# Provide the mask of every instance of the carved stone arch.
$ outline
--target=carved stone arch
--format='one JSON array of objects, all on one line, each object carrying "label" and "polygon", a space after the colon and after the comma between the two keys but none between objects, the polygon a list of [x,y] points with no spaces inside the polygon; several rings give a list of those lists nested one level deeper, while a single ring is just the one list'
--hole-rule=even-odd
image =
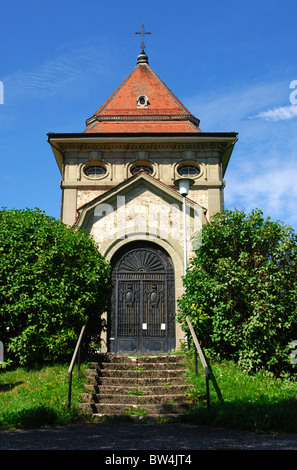
[{"label": "carved stone arch", "polygon": [[173,262],[168,254],[164,249],[152,242],[146,241],[135,241],[122,246],[111,258],[113,290],[108,318],[108,349],[113,353],[152,352],[168,352],[175,348],[175,293],[174,270]]}]

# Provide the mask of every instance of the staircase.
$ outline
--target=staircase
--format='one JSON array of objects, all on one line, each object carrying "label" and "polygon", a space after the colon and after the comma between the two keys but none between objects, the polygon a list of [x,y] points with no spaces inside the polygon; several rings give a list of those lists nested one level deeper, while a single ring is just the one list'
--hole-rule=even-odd
[{"label": "staircase", "polygon": [[87,371],[88,383],[85,387],[87,392],[82,395],[82,402],[79,407],[85,412],[99,418],[130,418],[136,420],[144,419],[159,420],[179,417],[193,405],[187,393],[192,386],[186,384],[185,367],[185,356],[179,355],[145,356],[105,355],[99,357],[96,362],[91,362]]}]

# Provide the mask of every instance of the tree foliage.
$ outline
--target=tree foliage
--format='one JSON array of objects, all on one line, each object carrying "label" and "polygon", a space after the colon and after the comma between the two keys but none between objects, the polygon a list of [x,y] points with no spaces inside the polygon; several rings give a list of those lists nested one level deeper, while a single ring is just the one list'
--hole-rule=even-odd
[{"label": "tree foliage", "polygon": [[295,371],[290,359],[290,343],[297,338],[297,236],[291,228],[264,218],[261,210],[256,210],[247,215],[240,211],[226,210],[215,215],[211,223],[203,227],[201,244],[191,262],[184,280],[185,294],[180,298],[178,318],[185,326],[185,316],[189,315],[204,346],[211,349],[222,358],[234,359],[247,370],[268,369],[277,374]]},{"label": "tree foliage", "polygon": [[72,352],[81,327],[87,323],[88,335],[98,335],[103,327],[102,313],[106,308],[110,290],[109,280],[110,270],[109,265],[101,255],[94,241],[86,232],[68,227],[60,221],[46,215],[38,209],[14,210],[3,209],[0,213],[0,338],[5,348],[5,360],[24,365],[35,363],[55,361]]}]

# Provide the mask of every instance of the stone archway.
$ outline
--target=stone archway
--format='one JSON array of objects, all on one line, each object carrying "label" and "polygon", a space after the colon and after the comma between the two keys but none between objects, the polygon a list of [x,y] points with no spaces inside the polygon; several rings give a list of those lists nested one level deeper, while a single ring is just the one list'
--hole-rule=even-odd
[{"label": "stone archway", "polygon": [[143,240],[126,244],[115,253],[111,260],[112,272],[113,291],[108,319],[108,348],[110,352],[137,353],[159,352],[163,353],[168,352],[175,348],[175,286],[173,262],[166,251],[154,243]]}]

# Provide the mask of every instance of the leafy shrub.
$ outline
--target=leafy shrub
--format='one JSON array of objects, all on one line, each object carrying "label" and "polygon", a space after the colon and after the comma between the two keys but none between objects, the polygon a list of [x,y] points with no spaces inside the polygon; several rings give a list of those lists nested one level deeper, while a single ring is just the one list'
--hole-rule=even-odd
[{"label": "leafy shrub", "polygon": [[211,349],[222,358],[235,360],[247,370],[268,369],[277,374],[294,371],[294,365],[290,363],[290,343],[297,338],[297,237],[293,230],[278,222],[272,222],[269,218],[264,220],[262,212],[257,209],[247,216],[243,212],[226,210],[213,216],[212,222],[204,227],[202,233],[202,243],[191,262],[184,280],[185,292],[179,302],[180,309],[178,315],[179,321],[185,325],[185,316],[189,315],[199,335],[204,347]]},{"label": "leafy shrub", "polygon": [[75,230],[60,221],[46,215],[38,209],[14,210],[3,209],[0,213],[0,338],[5,346],[5,360],[23,365],[56,361],[66,356],[72,351],[81,327],[87,323],[89,335],[99,335],[104,325],[101,315],[106,308],[110,290],[109,278],[110,272],[109,265],[100,254],[94,241],[84,230]]}]

